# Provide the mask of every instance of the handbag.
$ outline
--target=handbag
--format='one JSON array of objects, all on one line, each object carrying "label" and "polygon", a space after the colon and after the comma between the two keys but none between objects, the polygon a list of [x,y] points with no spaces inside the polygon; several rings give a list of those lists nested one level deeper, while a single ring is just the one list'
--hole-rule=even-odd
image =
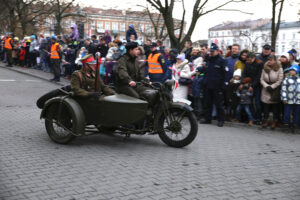
[{"label": "handbag", "polygon": [[192,80],[187,78],[184,78],[180,77],[179,80],[179,84],[181,85],[185,85],[186,86],[192,84]]}]

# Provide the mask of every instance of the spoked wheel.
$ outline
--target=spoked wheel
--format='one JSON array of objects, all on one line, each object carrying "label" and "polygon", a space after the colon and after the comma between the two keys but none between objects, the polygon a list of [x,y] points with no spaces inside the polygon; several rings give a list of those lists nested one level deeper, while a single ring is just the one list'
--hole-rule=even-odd
[{"label": "spoked wheel", "polygon": [[45,119],[45,124],[47,132],[50,138],[55,142],[61,144],[66,144],[68,143],[76,137],[72,134],[72,132],[74,125],[74,119],[71,113],[67,107],[63,104],[61,106],[61,110],[59,110],[59,104],[55,104],[51,106],[47,112]]},{"label": "spoked wheel", "polygon": [[193,112],[190,112],[183,109],[177,108],[172,108],[169,110],[170,116],[165,117],[167,116],[162,115],[159,121],[159,135],[162,141],[166,144],[170,146],[180,148],[178,147],[183,147],[190,144],[195,138],[197,134],[198,128],[198,126],[196,118]]}]

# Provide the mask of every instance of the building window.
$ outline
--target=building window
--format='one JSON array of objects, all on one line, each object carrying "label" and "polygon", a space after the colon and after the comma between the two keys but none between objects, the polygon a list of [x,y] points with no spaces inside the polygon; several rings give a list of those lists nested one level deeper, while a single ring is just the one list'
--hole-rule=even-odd
[{"label": "building window", "polygon": [[110,22],[105,22],[105,30],[111,30]]},{"label": "building window", "polygon": [[95,29],[95,21],[91,20],[93,21],[90,21],[90,25],[91,29]]},{"label": "building window", "polygon": [[282,45],[282,52],[285,52],[285,45]]},{"label": "building window", "polygon": [[216,32],[216,36],[218,36],[218,32]]},{"label": "building window", "polygon": [[228,36],[229,36],[231,32],[229,31],[227,32]]},{"label": "building window", "polygon": [[125,31],[125,23],[120,23],[120,31]]},{"label": "building window", "polygon": [[282,40],[285,40],[285,33],[283,33],[282,36]]},{"label": "building window", "polygon": [[296,39],[296,34],[294,32],[292,35],[292,39]]},{"label": "building window", "polygon": [[104,28],[103,21],[98,21],[97,24],[97,29],[103,30]]},{"label": "building window", "polygon": [[112,30],[119,30],[118,25],[118,23],[117,22],[113,22],[112,25]]},{"label": "building window", "polygon": [[224,36],[224,32],[222,32],[222,36]]},{"label": "building window", "polygon": [[151,32],[151,25],[146,25],[145,28],[145,32],[148,34],[152,33]]},{"label": "building window", "polygon": [[140,24],[139,26],[139,30],[140,32],[144,32],[144,24]]}]

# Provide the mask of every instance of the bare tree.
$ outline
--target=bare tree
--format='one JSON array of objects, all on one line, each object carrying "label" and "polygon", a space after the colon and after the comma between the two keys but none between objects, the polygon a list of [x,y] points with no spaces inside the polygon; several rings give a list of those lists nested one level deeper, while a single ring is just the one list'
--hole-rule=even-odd
[{"label": "bare tree", "polygon": [[[179,50],[183,49],[185,42],[190,39],[199,18],[205,15],[218,10],[227,11],[235,11],[247,13],[237,9],[230,9],[224,8],[228,5],[232,3],[248,2],[253,0],[223,0],[223,2],[216,5],[211,8],[207,9],[208,2],[212,2],[208,0],[200,1],[202,0],[195,0],[193,7],[191,23],[188,29],[186,34],[184,36],[184,28],[186,11],[185,7],[184,0],[164,0],[166,1],[158,0],[145,0],[162,14],[170,39],[172,49],[173,48],[178,48]],[[183,10],[183,13],[180,25],[179,36],[177,37],[174,31],[175,31],[173,15],[174,5],[175,7],[175,2],[180,2]]]},{"label": "bare tree", "polygon": [[15,0],[9,1],[5,0],[1,0],[0,3],[6,6],[8,11],[8,16],[10,17],[9,24],[9,29],[13,32],[15,32],[18,27],[19,23],[21,27],[21,34],[19,35],[23,36],[27,34],[35,25],[38,21],[43,15],[47,15],[52,12],[51,11],[48,6],[45,6],[50,2],[47,0]]},{"label": "bare tree", "polygon": [[71,13],[73,7],[74,9],[74,4],[75,0],[53,0],[51,3],[54,11],[53,13],[56,21],[55,28],[55,34],[57,35],[61,34],[62,30],[61,24],[64,18],[70,17],[73,16],[80,16],[84,17],[84,16],[78,13]]},{"label": "bare tree", "polygon": [[[281,16],[284,2],[286,1],[284,0],[272,0],[272,15],[271,32],[271,47],[275,49],[276,45],[276,42],[278,33],[280,26],[281,20]],[[277,12],[278,9],[278,14]]]}]

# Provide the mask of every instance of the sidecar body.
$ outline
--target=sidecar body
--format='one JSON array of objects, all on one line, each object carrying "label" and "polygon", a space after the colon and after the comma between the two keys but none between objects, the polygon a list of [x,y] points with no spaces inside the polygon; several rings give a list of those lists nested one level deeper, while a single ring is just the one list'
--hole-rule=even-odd
[{"label": "sidecar body", "polygon": [[44,106],[41,114],[41,118],[47,118],[47,113],[50,109],[55,111],[58,117],[63,116],[63,112],[67,112],[71,113],[74,125],[73,132],[77,135],[84,135],[84,127],[87,125],[100,125],[112,127],[120,126],[137,122],[145,118],[147,114],[148,106],[148,102],[122,94],[115,94],[117,95],[108,96],[103,98],[99,100],[95,99],[74,97],[68,96],[61,96],[53,98],[47,101]]}]

